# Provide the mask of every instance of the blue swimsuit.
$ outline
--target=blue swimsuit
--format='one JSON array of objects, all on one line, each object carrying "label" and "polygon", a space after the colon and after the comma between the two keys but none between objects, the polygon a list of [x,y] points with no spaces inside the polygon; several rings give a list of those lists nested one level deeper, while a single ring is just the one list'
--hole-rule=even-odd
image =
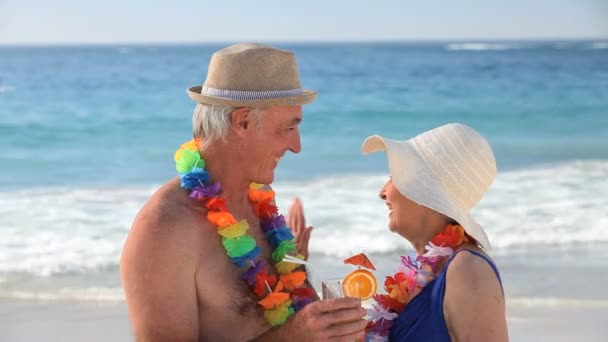
[{"label": "blue swimsuit", "polygon": [[439,275],[425,286],[418,295],[411,300],[395,320],[394,324],[390,332],[390,341],[399,341],[416,342],[420,341],[447,342],[451,341],[445,321],[444,317],[443,306],[446,282],[446,275],[448,267],[451,262],[457,254],[463,251],[469,252],[484,259],[490,264],[502,286],[499,273],[496,267],[490,259],[483,255],[473,250],[464,249],[458,251],[451,256],[443,270]]}]

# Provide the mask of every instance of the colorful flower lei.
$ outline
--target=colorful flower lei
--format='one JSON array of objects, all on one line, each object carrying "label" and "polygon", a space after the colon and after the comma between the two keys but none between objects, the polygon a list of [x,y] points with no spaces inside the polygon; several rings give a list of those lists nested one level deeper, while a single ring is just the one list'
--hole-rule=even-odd
[{"label": "colorful flower lei", "polygon": [[368,311],[369,323],[366,330],[380,336],[388,336],[395,319],[413,297],[419,293],[427,284],[437,276],[441,264],[453,254],[455,249],[469,240],[463,227],[459,225],[448,224],[443,231],[436,235],[425,247],[426,253],[415,258],[402,256],[401,261],[397,266],[397,272],[392,276],[387,276],[384,285],[385,290],[387,294],[378,294],[372,297],[375,302]]},{"label": "colorful flower lei", "polygon": [[[206,164],[199,154],[200,141],[195,139],[183,144],[175,153],[176,169],[179,173],[181,187],[190,190],[189,198],[202,203],[208,209],[207,218],[216,227],[223,246],[229,258],[240,268],[247,268],[241,277],[259,299],[258,304],[264,308],[264,316],[267,322],[273,326],[281,325],[292,315],[313,300],[314,290],[302,286],[307,278],[306,271],[295,271],[301,265],[283,260],[286,255],[296,252],[295,240],[282,215],[278,214],[278,209],[274,204],[274,191],[262,189],[263,185],[252,183],[247,194],[253,206],[253,211],[260,220],[261,227],[273,249],[272,256],[279,277],[268,272],[266,261],[258,257],[261,251],[253,237],[247,233],[249,226],[246,220],[237,221],[226,207],[225,199],[220,197],[221,188],[219,183],[210,183],[210,177],[205,168]],[[304,259],[303,255],[297,253],[294,257]]]}]

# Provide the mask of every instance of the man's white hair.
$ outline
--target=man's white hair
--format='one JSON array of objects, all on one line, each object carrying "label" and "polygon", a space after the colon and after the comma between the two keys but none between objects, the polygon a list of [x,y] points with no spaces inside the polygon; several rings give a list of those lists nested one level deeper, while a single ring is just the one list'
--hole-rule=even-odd
[{"label": "man's white hair", "polygon": [[[192,119],[193,127],[193,134],[195,138],[203,139],[202,149],[204,149],[207,145],[213,141],[222,140],[227,137],[230,125],[231,114],[239,107],[227,107],[210,105],[199,103],[194,110]],[[260,108],[254,107],[251,112],[255,121],[259,123],[262,116],[263,110]]]}]

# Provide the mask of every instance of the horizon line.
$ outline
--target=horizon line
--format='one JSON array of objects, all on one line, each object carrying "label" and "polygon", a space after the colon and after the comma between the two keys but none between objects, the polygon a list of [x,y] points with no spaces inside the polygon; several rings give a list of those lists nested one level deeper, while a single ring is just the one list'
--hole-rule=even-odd
[{"label": "horizon line", "polygon": [[157,41],[101,41],[97,42],[91,41],[78,41],[70,42],[66,41],[32,42],[0,42],[0,46],[18,46],[27,47],[50,46],[108,46],[131,45],[208,45],[223,44],[237,42],[251,42],[279,44],[329,44],[352,43],[456,43],[499,42],[556,42],[560,41],[565,42],[577,42],[600,41],[608,40],[608,36],[601,37],[598,36],[594,37],[552,37],[538,38],[534,37],[490,38],[486,37],[468,38],[414,38],[394,39],[390,38],[382,39],[363,39],[319,40],[306,39],[286,40],[277,39],[263,40],[236,39],[197,41],[192,40],[176,41],[163,40]]}]

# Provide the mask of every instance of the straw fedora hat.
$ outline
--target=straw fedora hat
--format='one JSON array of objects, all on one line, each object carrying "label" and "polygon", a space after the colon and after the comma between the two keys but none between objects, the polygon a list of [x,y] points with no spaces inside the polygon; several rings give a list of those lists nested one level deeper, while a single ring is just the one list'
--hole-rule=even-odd
[{"label": "straw fedora hat", "polygon": [[295,56],[292,52],[260,44],[246,43],[239,43],[220,50],[214,53],[211,58],[205,82],[202,86],[195,86],[188,89],[189,96],[200,103],[221,106],[246,107],[258,106],[262,107],[275,106],[299,106],[313,101],[316,96],[316,91],[302,89],[299,78]]},{"label": "straw fedora hat", "polygon": [[425,132],[411,139],[403,141],[390,140],[377,135],[367,137],[362,146],[362,153],[367,154],[378,151],[386,151],[390,175],[397,190],[412,201],[441,213],[455,220],[462,225],[467,233],[486,249],[491,248],[486,232],[470,215],[470,211],[489,189],[496,176],[496,162],[491,147],[484,137],[467,125],[452,123]]}]

